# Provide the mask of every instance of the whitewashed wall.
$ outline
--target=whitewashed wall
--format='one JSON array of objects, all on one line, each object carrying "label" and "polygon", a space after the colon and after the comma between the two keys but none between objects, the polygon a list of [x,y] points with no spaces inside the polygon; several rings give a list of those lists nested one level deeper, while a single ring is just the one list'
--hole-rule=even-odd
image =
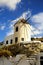
[{"label": "whitewashed wall", "polygon": [[[18,42],[17,43],[23,42],[27,42],[31,41],[31,32],[30,25],[26,23],[23,24],[23,23],[19,21],[16,25],[15,23],[14,30],[16,30],[17,25],[18,27],[18,31],[16,31],[18,32],[14,31],[14,40],[15,42],[15,37],[18,37]],[[24,41],[21,40],[21,38],[24,38]],[[20,23],[19,24],[19,22],[20,22]]]},{"label": "whitewashed wall", "polygon": [[5,45],[7,40],[8,40],[8,44],[10,44],[12,38],[12,43],[14,43],[14,34],[12,35],[8,35],[10,36],[5,37],[4,43]]}]

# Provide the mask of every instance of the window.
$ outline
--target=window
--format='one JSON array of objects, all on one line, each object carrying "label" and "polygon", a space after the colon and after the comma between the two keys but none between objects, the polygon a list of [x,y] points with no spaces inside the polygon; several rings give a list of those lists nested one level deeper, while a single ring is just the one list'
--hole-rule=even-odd
[{"label": "window", "polygon": [[13,40],[11,38],[10,42],[12,45]]},{"label": "window", "polygon": [[6,44],[8,44],[8,40],[7,39]]},{"label": "window", "polygon": [[18,37],[15,37],[15,43],[17,43],[18,39]]},{"label": "window", "polygon": [[18,25],[16,28],[16,33],[18,30]]},{"label": "window", "polygon": [[41,56],[40,59],[40,65],[43,65],[43,56]]},{"label": "window", "polygon": [[24,41],[24,38],[21,38],[22,41]]}]

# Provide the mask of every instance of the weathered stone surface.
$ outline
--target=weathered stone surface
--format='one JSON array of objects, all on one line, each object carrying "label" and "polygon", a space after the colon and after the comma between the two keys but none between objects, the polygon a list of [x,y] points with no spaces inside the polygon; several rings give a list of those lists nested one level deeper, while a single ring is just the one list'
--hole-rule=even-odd
[{"label": "weathered stone surface", "polygon": [[8,59],[5,57],[4,56],[0,58],[0,65],[34,65],[35,61],[35,58],[27,58],[26,55],[22,54],[20,54],[15,57],[11,57]]},{"label": "weathered stone surface", "polygon": [[25,59],[21,60],[18,64],[19,65],[30,65],[29,61]]},{"label": "weathered stone surface", "polygon": [[14,65],[5,57],[1,57],[0,60],[0,65]]},{"label": "weathered stone surface", "polygon": [[26,58],[26,55],[22,54],[20,54],[15,57],[15,61],[20,61],[22,59]]}]

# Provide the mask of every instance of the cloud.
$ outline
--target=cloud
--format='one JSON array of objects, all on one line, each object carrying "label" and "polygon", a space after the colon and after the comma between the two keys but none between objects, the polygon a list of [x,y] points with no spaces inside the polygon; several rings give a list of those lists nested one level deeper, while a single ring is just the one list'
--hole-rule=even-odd
[{"label": "cloud", "polygon": [[35,23],[33,27],[32,25],[32,29],[35,35],[38,36],[39,35],[40,37],[40,34],[43,34],[43,12],[42,12],[40,13],[39,13],[35,15],[34,14],[31,18],[31,20],[34,24]]},{"label": "cloud", "polygon": [[32,21],[38,23],[42,23],[43,21],[43,12],[37,14],[32,16]]},{"label": "cloud", "polygon": [[38,30],[34,27],[31,25],[31,34],[32,36],[36,36],[42,33],[42,32]]},{"label": "cloud", "polygon": [[14,30],[9,30],[11,31],[7,32],[6,36],[8,36],[14,34]]},{"label": "cloud", "polygon": [[6,6],[10,8],[10,9],[14,9],[18,6],[16,5],[22,1],[20,0],[0,0],[0,6]]},{"label": "cloud", "polygon": [[5,26],[3,24],[1,27],[0,25],[0,30],[4,30],[5,28]]},{"label": "cloud", "polygon": [[6,37],[7,36],[14,34],[14,23],[12,22],[10,23],[8,29],[9,27],[9,31],[6,33]]},{"label": "cloud", "polygon": [[33,22],[34,23],[38,24],[36,26],[38,25],[38,29],[42,30],[43,28],[43,12],[41,13],[39,13],[33,16],[32,17],[31,19]]}]

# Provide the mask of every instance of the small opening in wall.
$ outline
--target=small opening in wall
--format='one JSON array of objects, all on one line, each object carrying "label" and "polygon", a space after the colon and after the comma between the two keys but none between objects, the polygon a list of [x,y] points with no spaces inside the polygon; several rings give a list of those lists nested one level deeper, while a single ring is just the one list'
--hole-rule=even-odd
[{"label": "small opening in wall", "polygon": [[10,41],[10,44],[14,43],[13,42],[12,38]]},{"label": "small opening in wall", "polygon": [[16,33],[18,30],[18,25],[16,28]]},{"label": "small opening in wall", "polygon": [[43,56],[41,56],[40,59],[40,65],[43,65]]},{"label": "small opening in wall", "polygon": [[21,38],[22,41],[24,41],[24,38]]},{"label": "small opening in wall", "polygon": [[18,37],[15,37],[15,43],[19,42],[18,41]]},{"label": "small opening in wall", "polygon": [[6,44],[8,44],[8,40],[7,39]]}]

